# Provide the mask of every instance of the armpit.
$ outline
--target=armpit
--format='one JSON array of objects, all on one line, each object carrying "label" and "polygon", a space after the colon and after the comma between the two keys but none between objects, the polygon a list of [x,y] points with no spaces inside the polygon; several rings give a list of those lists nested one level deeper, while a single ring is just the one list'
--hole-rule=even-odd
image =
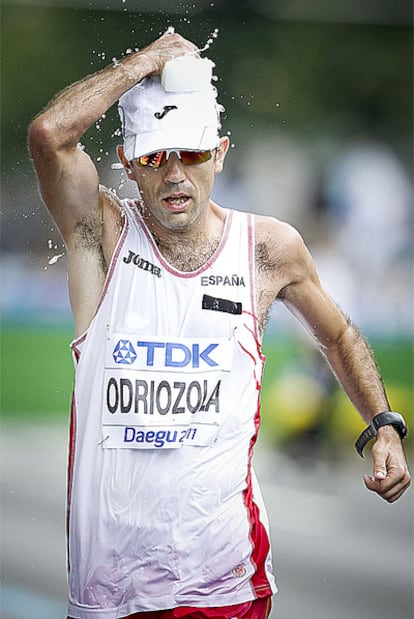
[{"label": "armpit", "polygon": [[103,274],[107,272],[107,262],[104,254],[102,242],[102,233],[103,227],[99,212],[93,216],[86,216],[78,222],[75,228],[74,233],[75,250],[81,253],[88,254],[94,254],[95,258],[101,266]]},{"label": "armpit", "polygon": [[102,222],[100,214],[96,214],[92,215],[88,215],[79,220],[75,227],[74,234],[75,232],[75,239],[77,249],[98,250],[102,245]]}]

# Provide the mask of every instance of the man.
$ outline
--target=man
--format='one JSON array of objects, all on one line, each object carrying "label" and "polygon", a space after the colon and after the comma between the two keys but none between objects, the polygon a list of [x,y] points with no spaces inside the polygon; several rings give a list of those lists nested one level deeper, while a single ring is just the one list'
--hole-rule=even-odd
[{"label": "man", "polygon": [[[365,485],[390,502],[397,500],[411,483],[400,438],[404,435],[404,419],[391,411],[372,353],[363,338],[322,289],[311,258],[298,232],[279,220],[224,209],[210,199],[215,174],[221,172],[230,141],[219,135],[219,110],[215,90],[193,71],[196,87],[167,72],[168,61],[198,56],[196,47],[175,33],[167,33],[144,49],[75,84],[58,95],[30,126],[29,143],[45,203],[56,221],[67,248],[70,296],[77,336],[73,344],[76,372],[72,412],[68,501],[69,561],[69,615],[78,619],[117,619],[121,617],[197,617],[263,619],[269,614],[271,596],[276,590],[271,568],[266,516],[250,462],[259,424],[259,401],[264,359],[260,346],[269,308],[277,298],[310,330],[347,394],[370,426],[358,449],[375,433],[373,477],[365,476]],[[95,166],[79,144],[82,135],[118,100],[125,142],[117,150],[129,178],[137,183],[140,199],[122,201],[100,184]]]}]

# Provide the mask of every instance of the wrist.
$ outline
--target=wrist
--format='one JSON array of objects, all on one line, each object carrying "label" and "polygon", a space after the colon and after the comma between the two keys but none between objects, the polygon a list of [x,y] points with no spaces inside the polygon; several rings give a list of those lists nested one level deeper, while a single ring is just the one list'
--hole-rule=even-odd
[{"label": "wrist", "polygon": [[158,60],[157,55],[150,50],[144,49],[128,55],[120,62],[120,66],[125,70],[127,74],[136,84],[146,77],[160,71],[157,61]]},{"label": "wrist", "polygon": [[391,432],[397,432],[401,440],[404,439],[407,433],[407,427],[404,419],[402,415],[393,411],[385,411],[374,416],[371,422],[360,435],[355,443],[355,447],[359,455],[363,458],[363,450],[368,441],[375,437],[380,433],[380,436],[389,434]]},{"label": "wrist", "polygon": [[391,436],[395,436],[395,435],[400,438],[401,438],[400,434],[395,426],[390,424],[389,424],[382,426],[377,429],[376,437],[377,439],[382,437]]}]

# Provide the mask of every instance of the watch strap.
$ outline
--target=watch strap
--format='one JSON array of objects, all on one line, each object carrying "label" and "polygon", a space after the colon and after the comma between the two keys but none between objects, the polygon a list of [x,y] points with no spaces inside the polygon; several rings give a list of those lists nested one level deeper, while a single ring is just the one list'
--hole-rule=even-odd
[{"label": "watch strap", "polygon": [[355,444],[355,448],[358,454],[363,458],[363,450],[365,446],[371,439],[375,437],[379,428],[385,425],[392,425],[397,431],[402,440],[407,434],[407,427],[403,416],[399,413],[388,411],[379,414],[374,417],[371,423],[363,431],[358,438]]}]

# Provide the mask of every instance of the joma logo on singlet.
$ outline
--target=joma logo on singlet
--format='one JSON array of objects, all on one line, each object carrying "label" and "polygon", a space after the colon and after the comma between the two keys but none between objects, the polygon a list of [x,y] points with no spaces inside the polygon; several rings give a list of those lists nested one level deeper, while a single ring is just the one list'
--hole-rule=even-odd
[{"label": "joma logo on singlet", "polygon": [[153,275],[158,276],[156,277],[161,277],[161,269],[144,258],[130,250],[128,250],[129,252],[128,256],[122,258],[125,264],[132,264],[145,271],[149,272]]}]

